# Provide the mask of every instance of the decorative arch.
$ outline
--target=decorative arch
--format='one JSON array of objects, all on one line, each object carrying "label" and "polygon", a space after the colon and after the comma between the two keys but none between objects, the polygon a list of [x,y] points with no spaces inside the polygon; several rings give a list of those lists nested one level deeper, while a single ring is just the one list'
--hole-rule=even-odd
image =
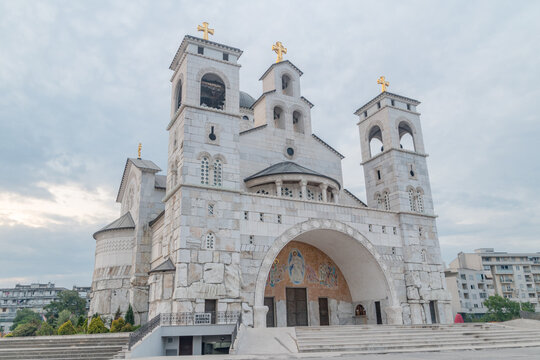
[{"label": "decorative arch", "polygon": [[197,82],[200,83],[204,75],[209,74],[207,73],[212,73],[220,77],[223,82],[224,82],[226,89],[230,89],[231,87],[230,82],[226,74],[224,73],[219,69],[215,67],[207,67],[200,69],[196,77]]},{"label": "decorative arch", "polygon": [[272,108],[272,116],[274,123],[274,127],[277,128],[281,129],[285,129],[285,111],[283,107],[279,105],[274,105]]},{"label": "decorative arch", "polygon": [[372,157],[384,151],[383,140],[383,127],[379,124],[372,125],[367,133],[367,142],[370,152],[370,156]]},{"label": "decorative arch", "polygon": [[293,96],[294,94],[294,76],[289,72],[285,70],[284,70],[279,73],[279,76],[281,84],[281,89],[283,94],[289,96]]},{"label": "decorative arch", "polygon": [[[313,219],[297,224],[286,231],[279,236],[268,250],[263,260],[257,276],[255,287],[255,296],[254,303],[255,311],[264,306],[264,295],[268,274],[275,259],[286,244],[303,234],[315,230],[331,230],[357,242],[357,245],[362,246],[367,252],[376,265],[385,282],[385,287],[387,291],[389,307],[401,309],[400,304],[394,284],[389,270],[385,263],[382,261],[382,257],[368,239],[357,230],[346,224],[333,220],[320,220]],[[398,323],[402,322],[401,313],[394,312],[394,317],[393,322]],[[332,259],[341,269],[345,275],[342,265],[337,262],[336,259]],[[349,278],[345,276],[349,283]]]},{"label": "decorative arch", "polygon": [[200,81],[200,106],[204,106],[220,110],[225,110],[227,101],[226,100],[226,96],[227,92],[225,84],[222,78],[218,75],[212,72],[204,74]]},{"label": "decorative arch", "polygon": [[399,140],[400,148],[411,151],[416,151],[417,146],[416,145],[416,131],[414,127],[410,121],[402,117],[401,117],[396,121]]}]

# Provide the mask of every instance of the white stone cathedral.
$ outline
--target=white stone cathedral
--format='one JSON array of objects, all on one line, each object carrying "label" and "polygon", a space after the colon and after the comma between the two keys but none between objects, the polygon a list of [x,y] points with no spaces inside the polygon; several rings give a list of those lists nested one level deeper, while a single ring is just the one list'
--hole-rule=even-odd
[{"label": "white stone cathedral", "polygon": [[287,60],[272,64],[261,77],[263,93],[256,99],[238,89],[241,49],[187,35],[183,40],[170,66],[172,72],[171,116],[168,125],[168,167],[166,176],[151,160],[127,158],[116,202],[121,204],[120,217],[94,234],[96,245],[90,312],[112,317],[119,307],[123,313],[131,303],[138,323],[144,323],[158,314],[199,313],[242,314],[243,324],[257,327],[274,326],[331,325],[363,323],[410,324],[451,323],[452,319],[449,295],[446,289],[419,115],[416,100],[384,91],[356,110],[367,193],[367,205],[344,188],[341,165],[342,155],[311,131],[311,104],[301,93],[300,79],[303,71]]}]

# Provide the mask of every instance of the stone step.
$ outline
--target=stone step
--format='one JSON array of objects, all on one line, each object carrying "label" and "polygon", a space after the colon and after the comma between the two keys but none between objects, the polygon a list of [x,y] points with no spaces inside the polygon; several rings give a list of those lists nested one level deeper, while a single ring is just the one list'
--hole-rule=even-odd
[{"label": "stone step", "polygon": [[405,339],[390,341],[385,341],[384,339],[380,339],[377,341],[339,341],[339,340],[324,342],[315,342],[299,343],[299,350],[315,348],[321,349],[353,347],[358,348],[364,347],[369,348],[378,346],[383,347],[393,347],[405,345],[408,346],[434,346],[450,344],[464,345],[465,344],[490,343],[501,343],[512,342],[516,343],[531,342],[535,342],[540,341],[540,337],[536,336],[530,336],[525,338],[521,337],[515,337],[502,339],[500,338],[487,338],[455,339],[442,342],[437,340],[419,340],[413,340]]},{"label": "stone step", "polygon": [[485,336],[494,337],[523,336],[530,336],[528,335],[540,336],[540,332],[536,331],[518,331],[514,332],[504,332],[500,333],[488,332],[475,332],[473,333],[469,332],[453,334],[434,333],[430,334],[422,334],[398,333],[386,334],[385,336],[381,336],[378,334],[367,333],[363,334],[353,334],[349,333],[341,334],[328,333],[324,334],[297,334],[297,339],[304,341],[319,341],[327,339],[353,338],[356,339],[384,339],[388,341],[392,339],[401,339],[405,336],[410,339],[419,338],[426,338],[426,337],[439,339],[454,338],[461,338]]},{"label": "stone step", "polygon": [[423,339],[417,338],[413,339],[409,338],[404,339],[404,337],[391,339],[379,338],[364,339],[350,338],[343,339],[339,338],[324,340],[320,339],[308,341],[301,341],[301,346],[308,346],[312,344],[321,346],[337,344],[354,344],[358,345],[365,344],[367,345],[372,344],[392,344],[406,341],[408,343],[442,343],[454,341],[464,342],[479,341],[479,340],[486,341],[497,341],[500,339],[511,339],[517,342],[521,341],[536,340],[540,340],[540,335],[529,335],[527,336],[512,336],[502,338],[489,336],[454,338],[443,338],[445,339],[435,338]]},{"label": "stone step", "polygon": [[35,347],[60,346],[70,347],[85,346],[105,346],[109,345],[114,346],[121,346],[127,343],[126,341],[118,342],[119,341],[113,342],[62,342],[32,342],[4,343],[0,344],[0,350],[10,348],[21,348],[19,349],[30,347],[30,348]]},{"label": "stone step", "polygon": [[371,351],[376,352],[385,352],[389,350],[398,350],[415,349],[418,351],[426,351],[427,348],[434,349],[443,350],[447,348],[457,347],[472,348],[480,346],[488,347],[494,345],[510,347],[534,346],[530,344],[540,344],[539,338],[528,341],[518,342],[514,340],[509,340],[507,341],[500,339],[489,341],[474,341],[463,343],[463,342],[429,343],[406,342],[396,343],[378,344],[358,346],[353,344],[348,346],[334,345],[325,345],[299,346],[299,352],[334,352],[336,351],[341,352]]}]

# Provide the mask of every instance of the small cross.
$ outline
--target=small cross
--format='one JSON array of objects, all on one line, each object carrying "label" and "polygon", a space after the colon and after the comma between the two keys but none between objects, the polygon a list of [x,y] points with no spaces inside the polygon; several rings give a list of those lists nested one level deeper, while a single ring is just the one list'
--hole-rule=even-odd
[{"label": "small cross", "polygon": [[208,22],[203,22],[203,26],[198,25],[197,27],[197,31],[203,31],[203,38],[204,40],[208,40],[208,34],[214,35],[214,29],[210,29],[208,26]]},{"label": "small cross", "polygon": [[138,148],[138,159],[141,159],[141,155],[142,145],[143,144],[139,143]]},{"label": "small cross", "polygon": [[381,85],[381,92],[385,92],[387,87],[389,87],[389,82],[387,81],[385,81],[385,77],[384,76],[380,76],[380,77],[377,81],[377,83]]},{"label": "small cross", "polygon": [[278,63],[282,61],[283,59],[283,54],[287,54],[287,50],[280,41],[277,41],[276,44],[272,45],[272,50],[277,53],[277,58],[276,63]]}]

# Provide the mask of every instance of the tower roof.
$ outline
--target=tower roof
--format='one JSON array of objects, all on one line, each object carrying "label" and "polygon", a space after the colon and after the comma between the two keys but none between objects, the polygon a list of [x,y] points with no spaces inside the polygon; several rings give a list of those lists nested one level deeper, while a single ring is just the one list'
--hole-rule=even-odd
[{"label": "tower roof", "polygon": [[183,54],[187,47],[188,43],[191,43],[204,45],[218,49],[222,51],[226,51],[236,55],[240,57],[243,52],[242,50],[226,45],[189,35],[185,35],[171,63],[169,69],[174,71],[180,60],[182,52]]},{"label": "tower roof", "polygon": [[410,104],[415,106],[420,104],[420,101],[392,93],[385,91],[383,92],[382,92],[364,105],[357,109],[354,113],[355,115],[359,115],[366,110],[371,106],[382,99],[387,97],[393,99],[402,101],[410,103]]},{"label": "tower roof", "polygon": [[119,218],[102,228],[93,234],[93,236],[96,240],[96,235],[103,232],[115,230],[120,230],[135,229],[135,224],[131,215],[129,211],[123,215]]},{"label": "tower roof", "polygon": [[272,175],[289,174],[297,174],[312,175],[329,179],[338,184],[340,183],[338,181],[330,177],[290,161],[285,162],[277,163],[250,176],[244,179],[245,182],[251,180],[258,178]]},{"label": "tower roof", "polygon": [[294,70],[298,72],[299,76],[303,76],[303,72],[291,62],[289,60],[285,60],[280,62],[272,64],[265,72],[260,78],[259,80],[262,80],[274,67],[286,64],[290,65]]},{"label": "tower roof", "polygon": [[256,101],[252,96],[245,92],[241,91],[240,92],[239,101],[239,105],[241,108],[245,108],[249,109],[255,102]]},{"label": "tower roof", "polygon": [[[146,160],[138,158],[127,158],[126,163],[122,177],[122,178],[116,201],[120,202],[123,195],[123,191],[125,190],[126,183],[129,172],[128,170],[130,164],[140,169],[141,171],[146,172],[156,173],[162,170],[158,166],[150,160]],[[158,179],[156,183],[158,189],[160,184]]]}]

